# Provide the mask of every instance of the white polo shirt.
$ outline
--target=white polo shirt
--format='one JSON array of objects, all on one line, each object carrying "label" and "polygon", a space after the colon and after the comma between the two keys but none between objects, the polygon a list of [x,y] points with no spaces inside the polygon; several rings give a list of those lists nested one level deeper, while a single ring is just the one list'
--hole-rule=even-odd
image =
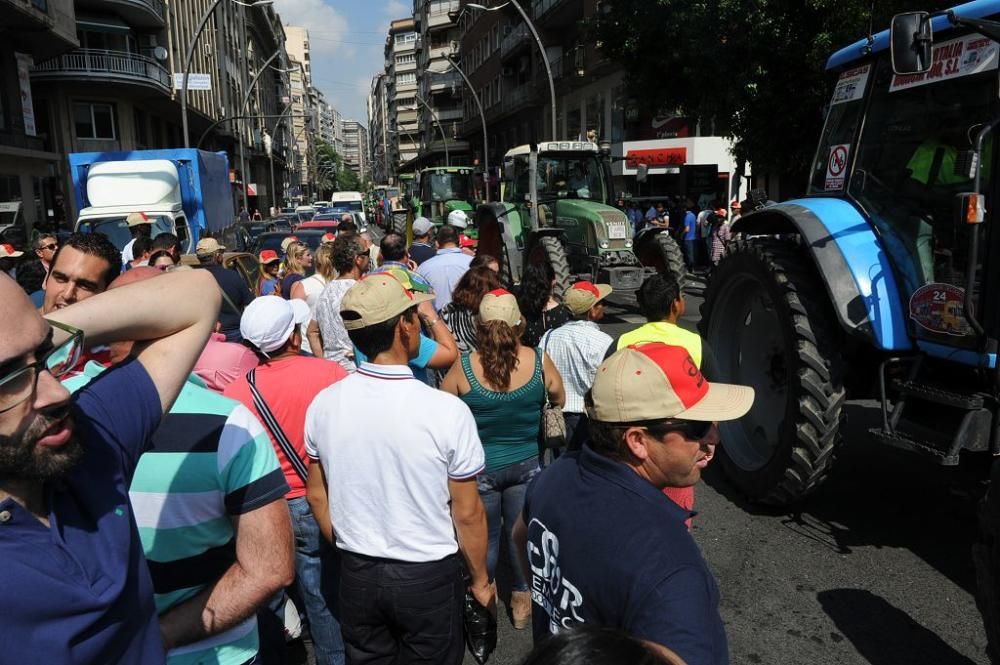
[{"label": "white polo shirt", "polygon": [[358,554],[409,562],[437,561],[457,552],[458,547],[450,510],[448,480],[472,478],[483,470],[485,459],[476,424],[469,408],[455,396],[434,389],[415,379],[409,367],[380,365],[363,362],[357,372],[320,392],[307,410],[305,429],[306,450],[310,457],[321,462],[328,484],[329,507],[338,548]]}]

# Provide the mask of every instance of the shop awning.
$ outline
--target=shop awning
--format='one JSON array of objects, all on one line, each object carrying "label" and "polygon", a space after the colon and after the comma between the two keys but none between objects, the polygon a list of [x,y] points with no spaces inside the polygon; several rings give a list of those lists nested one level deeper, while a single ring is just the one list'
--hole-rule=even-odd
[{"label": "shop awning", "polygon": [[76,18],[77,27],[81,30],[119,34],[126,34],[131,32],[131,28],[123,21],[116,17],[103,17],[77,13]]},{"label": "shop awning", "polygon": [[687,147],[677,147],[675,148],[670,148],[635,150],[629,150],[625,156],[626,164],[629,168],[634,168],[643,163],[649,167],[659,167],[680,166],[686,164],[687,160]]}]

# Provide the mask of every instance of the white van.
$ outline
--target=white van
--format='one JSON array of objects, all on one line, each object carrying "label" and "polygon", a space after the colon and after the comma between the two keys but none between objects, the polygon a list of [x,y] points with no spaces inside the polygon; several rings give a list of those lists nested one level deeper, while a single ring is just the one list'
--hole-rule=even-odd
[{"label": "white van", "polygon": [[360,213],[361,217],[366,221],[363,204],[363,198],[361,193],[356,191],[345,191],[343,192],[336,192],[331,195],[330,206],[337,208],[344,208],[353,213],[355,212]]}]

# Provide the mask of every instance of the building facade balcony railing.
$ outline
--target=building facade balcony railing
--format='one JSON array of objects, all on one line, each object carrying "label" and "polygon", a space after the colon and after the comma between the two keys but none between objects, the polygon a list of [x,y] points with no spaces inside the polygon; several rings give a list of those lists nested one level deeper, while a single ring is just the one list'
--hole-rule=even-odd
[{"label": "building facade balcony railing", "polygon": [[129,25],[134,27],[155,28],[163,28],[166,24],[166,5],[164,0],[79,0],[78,5],[83,9],[105,11],[110,7]]},{"label": "building facade balcony railing", "polygon": [[533,7],[533,14],[536,19],[544,19],[546,14],[568,1],[566,0],[534,0]]},{"label": "building facade balcony railing", "polygon": [[500,58],[504,59],[518,51],[522,47],[527,45],[529,37],[529,31],[526,25],[522,23],[517,25],[502,39],[500,47]]},{"label": "building facade balcony railing", "polygon": [[527,106],[540,104],[539,95],[539,87],[531,82],[508,91],[505,89],[501,106],[502,112],[507,113],[513,112]]},{"label": "building facade balcony railing", "polygon": [[151,58],[135,53],[94,49],[79,49],[35,65],[31,77],[36,80],[57,79],[65,79],[82,80],[95,79],[132,83],[148,86],[169,94],[171,87],[170,74],[164,67]]}]

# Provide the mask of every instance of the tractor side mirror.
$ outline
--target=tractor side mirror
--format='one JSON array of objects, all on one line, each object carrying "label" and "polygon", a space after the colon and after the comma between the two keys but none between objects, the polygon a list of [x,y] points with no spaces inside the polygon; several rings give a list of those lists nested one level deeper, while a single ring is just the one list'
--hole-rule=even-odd
[{"label": "tractor side mirror", "polygon": [[931,21],[927,12],[907,12],[895,15],[892,20],[890,32],[891,60],[894,73],[898,75],[908,75],[926,73],[929,69],[931,64],[933,33]]}]

